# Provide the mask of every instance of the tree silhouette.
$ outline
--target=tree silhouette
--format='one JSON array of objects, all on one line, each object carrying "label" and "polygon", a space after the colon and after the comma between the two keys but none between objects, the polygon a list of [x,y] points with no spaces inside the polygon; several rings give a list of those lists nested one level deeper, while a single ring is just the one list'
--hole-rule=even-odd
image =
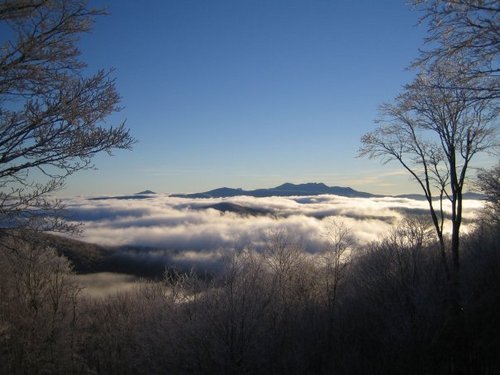
[{"label": "tree silhouette", "polygon": [[[80,53],[77,44],[80,34],[90,31],[94,17],[106,14],[101,10],[87,8],[86,1],[78,0],[26,0],[22,1],[1,1],[0,6],[0,22],[4,30],[0,50],[0,214],[4,223],[19,225],[29,222],[39,228],[49,225],[48,219],[60,205],[46,199],[48,195],[62,187],[66,177],[80,170],[91,168],[93,155],[104,151],[110,153],[114,149],[129,149],[134,142],[123,122],[115,127],[105,127],[104,120],[111,114],[119,110],[119,97],[110,71],[101,70],[90,76],[86,76],[86,64],[79,59]],[[51,228],[61,226],[61,221],[50,221]]]}]

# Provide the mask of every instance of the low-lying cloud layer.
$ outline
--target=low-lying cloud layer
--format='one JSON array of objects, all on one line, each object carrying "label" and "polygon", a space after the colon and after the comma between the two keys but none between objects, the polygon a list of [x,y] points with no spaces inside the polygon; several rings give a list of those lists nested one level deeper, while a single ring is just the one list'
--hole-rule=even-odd
[{"label": "low-lying cloud layer", "polygon": [[[105,199],[95,200],[80,198],[68,201],[68,219],[84,223],[83,240],[103,245],[145,247],[163,250],[175,250],[182,257],[188,257],[203,252],[210,253],[215,251],[244,248],[250,246],[258,248],[264,244],[270,233],[285,229],[311,253],[320,250],[332,217],[340,219],[350,228],[357,242],[362,244],[380,239],[389,232],[405,214],[427,212],[427,202],[401,198],[351,198],[329,195],[298,197],[277,197],[259,198],[243,196],[227,198],[193,199],[177,198],[159,194],[147,199]],[[262,214],[254,215],[220,211],[209,207],[222,203],[233,206],[257,210]],[[483,203],[468,199],[465,203],[465,217],[470,219]]]}]

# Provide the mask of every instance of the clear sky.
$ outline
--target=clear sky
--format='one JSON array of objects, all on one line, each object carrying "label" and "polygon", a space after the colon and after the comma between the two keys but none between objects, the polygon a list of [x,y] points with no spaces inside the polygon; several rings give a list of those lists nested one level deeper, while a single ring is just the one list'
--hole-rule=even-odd
[{"label": "clear sky", "polygon": [[82,59],[89,63],[89,71],[113,67],[124,110],[110,118],[111,123],[126,119],[128,127],[138,141],[132,152],[116,152],[114,157],[100,156],[94,160],[98,169],[70,177],[63,195],[131,193],[146,189],[162,192],[194,192],[224,186],[245,188],[270,187],[286,182],[323,182],[329,185],[341,185],[375,193],[402,193],[419,191],[397,165],[383,166],[377,161],[356,158],[361,136],[374,127],[373,120],[381,103],[392,99],[411,78],[414,73],[405,70],[422,45],[425,28],[416,26],[419,15],[402,0],[159,0],[93,0],[90,5],[107,6],[110,16],[98,18],[92,33],[81,39]]}]

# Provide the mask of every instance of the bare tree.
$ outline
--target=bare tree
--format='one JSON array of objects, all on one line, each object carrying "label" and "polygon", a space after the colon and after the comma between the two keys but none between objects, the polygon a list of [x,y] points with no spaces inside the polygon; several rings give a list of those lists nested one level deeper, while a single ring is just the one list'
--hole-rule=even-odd
[{"label": "bare tree", "polygon": [[[496,131],[498,109],[493,98],[477,101],[472,91],[461,86],[462,78],[456,64],[447,60],[441,64],[433,66],[432,70],[421,72],[411,84],[407,85],[403,93],[396,98],[394,103],[381,105],[377,128],[363,136],[360,155],[380,159],[384,162],[395,161],[399,162],[415,180],[424,193],[428,203],[432,220],[440,245],[445,272],[454,284],[458,283],[459,263],[459,243],[462,218],[462,195],[471,161],[478,153],[498,149]],[[452,272],[450,272],[447,259],[448,255],[444,238],[444,224],[446,217],[443,205],[446,199],[451,203],[451,246]]]},{"label": "bare tree", "polygon": [[325,329],[327,350],[330,352],[333,346],[336,326],[335,317],[337,301],[338,301],[339,289],[345,279],[350,259],[350,253],[354,247],[355,241],[350,229],[343,221],[332,217],[327,223],[325,236],[326,242],[319,257],[320,263],[318,269],[321,278],[319,285],[324,294],[323,299],[325,305],[326,315],[326,325]]},{"label": "bare tree", "polygon": [[425,41],[431,48],[421,51],[420,57],[414,62],[414,66],[427,66],[438,65],[449,59],[461,58],[461,73],[463,77],[473,78],[482,77],[487,79],[480,81],[461,81],[462,85],[476,92],[477,98],[498,98],[500,94],[500,88],[499,76],[500,68],[498,58],[500,51],[500,6],[497,0],[413,0],[413,4],[424,13],[420,21],[428,25],[428,35]]},{"label": "bare tree", "polygon": [[[415,180],[424,193],[428,203],[433,224],[439,241],[441,257],[448,286],[449,320],[441,335],[443,340],[449,343],[449,363],[453,373],[458,373],[465,365],[466,336],[460,284],[460,231],[462,220],[462,209],[463,191],[471,162],[478,153],[498,150],[498,141],[496,135],[498,108],[493,97],[484,97],[479,101],[476,92],[469,89],[472,78],[463,76],[460,64],[450,60],[445,60],[418,74],[412,83],[406,86],[404,92],[396,98],[394,103],[382,105],[377,129],[362,136],[360,155],[380,159],[384,162],[395,161],[399,162]],[[444,204],[447,199],[451,207],[451,239],[449,249],[445,241],[445,229],[444,225],[446,218]],[[474,87],[481,87],[481,77],[475,77]],[[451,256],[451,267],[448,265]]]},{"label": "bare tree", "polygon": [[352,250],[354,243],[354,238],[349,227],[343,221],[335,219],[331,219],[327,225],[326,236],[326,244],[321,254],[320,258],[324,273],[324,286],[326,294],[326,301],[329,317],[332,318],[337,298],[338,287],[345,276],[350,257],[348,253]]},{"label": "bare tree", "polygon": [[44,241],[39,238],[30,239],[25,236],[25,240],[21,242],[18,236],[4,236],[0,249],[0,290],[2,297],[0,304],[0,340],[3,349],[0,354],[0,371],[8,373],[75,373],[81,370],[83,365],[78,358],[79,338],[77,332],[79,322],[77,311],[79,288],[74,279],[70,263],[65,257],[59,255]]},{"label": "bare tree", "polygon": [[[48,223],[40,219],[42,211],[50,216],[59,205],[46,199],[48,195],[62,187],[66,177],[80,170],[92,168],[92,157],[102,151],[110,153],[114,149],[129,149],[134,142],[123,122],[115,127],[106,127],[104,121],[110,114],[119,110],[119,97],[110,71],[101,70],[90,76],[85,75],[86,64],[79,59],[80,53],[77,44],[80,34],[90,31],[95,16],[104,15],[105,11],[88,8],[85,0],[27,0],[15,1],[5,0],[0,2],[0,21],[3,29],[0,41],[0,214],[4,225],[30,218],[42,227]],[[61,222],[50,223],[57,227]]]},{"label": "bare tree", "polygon": [[489,222],[491,224],[496,225],[500,224],[499,211],[500,213],[500,163],[488,170],[481,169],[478,174],[476,184],[476,186],[486,197],[488,204],[484,213],[485,217]]},{"label": "bare tree", "polygon": [[[318,271],[298,239],[290,232],[285,229],[280,229],[269,233],[265,247],[262,253],[264,267],[266,271],[268,280],[267,284],[272,296],[271,307],[269,313],[270,325],[268,329],[270,350],[272,359],[270,373],[302,373],[306,372],[305,366],[307,357],[314,351],[315,342],[308,342],[309,345],[302,345],[307,341],[305,333],[316,332],[314,323],[319,323],[313,313],[314,307],[319,298],[318,277]],[[302,338],[302,342],[297,341],[298,336]]]}]

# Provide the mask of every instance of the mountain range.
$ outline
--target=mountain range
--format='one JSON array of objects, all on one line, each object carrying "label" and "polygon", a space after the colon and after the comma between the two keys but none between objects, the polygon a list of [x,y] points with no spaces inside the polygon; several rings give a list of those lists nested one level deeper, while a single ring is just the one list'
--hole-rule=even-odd
[{"label": "mountain range", "polygon": [[[238,196],[269,197],[277,196],[281,197],[296,196],[310,196],[326,194],[355,198],[386,197],[405,198],[419,200],[426,200],[425,196],[421,194],[405,194],[393,196],[389,195],[379,195],[355,190],[349,187],[329,186],[323,183],[307,183],[301,184],[286,183],[272,188],[264,188],[252,190],[244,190],[240,188],[235,188],[223,187],[204,192],[187,194],[171,194],[170,197],[191,198],[225,198]],[[116,199],[127,200],[150,199],[155,197],[156,193],[150,190],[145,190],[132,195],[114,196],[104,196],[88,198],[91,200],[97,200]],[[463,199],[485,199],[484,195],[472,192],[463,193]],[[224,209],[224,211],[232,211],[233,207],[229,209]],[[213,207],[219,210],[220,207]]]},{"label": "mountain range", "polygon": [[[418,200],[426,200],[425,196],[421,194],[403,194],[394,196],[388,195],[379,195],[355,190],[349,187],[334,186],[330,187],[323,183],[309,183],[299,184],[285,183],[273,188],[249,190],[244,190],[240,188],[232,188],[224,187],[200,193],[184,194],[172,194],[171,197],[192,198],[223,198],[239,196],[265,197],[280,196],[310,196],[326,194],[358,198],[382,197],[386,196],[389,197],[413,199]],[[471,192],[467,192],[463,194],[463,199],[476,199],[480,200],[485,198],[483,194]]]},{"label": "mountain range", "polygon": [[221,198],[239,196],[268,197],[275,196],[307,196],[314,195],[329,194],[350,197],[363,197],[361,198],[375,197],[376,195],[364,192],[357,191],[349,187],[342,187],[336,186],[330,187],[322,183],[311,183],[299,184],[285,183],[276,187],[267,189],[245,190],[238,188],[231,188],[225,187],[199,193],[187,194],[173,194],[172,197],[191,198]]}]

